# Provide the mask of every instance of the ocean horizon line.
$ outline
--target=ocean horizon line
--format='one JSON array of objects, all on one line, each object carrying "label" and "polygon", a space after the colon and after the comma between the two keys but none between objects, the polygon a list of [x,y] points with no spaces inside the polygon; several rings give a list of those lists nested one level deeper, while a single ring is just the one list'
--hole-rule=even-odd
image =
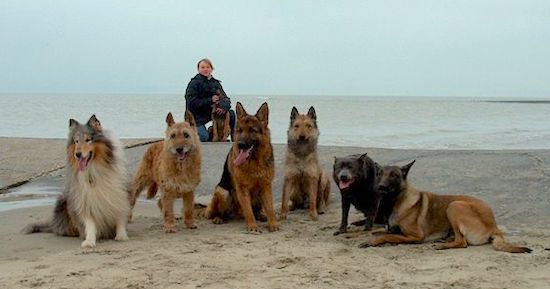
[{"label": "ocean horizon line", "polygon": [[[296,96],[311,97],[343,97],[341,98],[352,97],[379,98],[411,98],[434,99],[463,99],[482,100],[486,99],[491,100],[499,99],[508,102],[546,102],[546,101],[550,102],[550,96],[515,96],[493,95],[478,95],[474,96],[464,95],[411,95],[397,94],[393,95],[357,94],[328,94],[306,93],[290,94],[292,93],[227,93],[232,97],[292,97]],[[185,94],[184,89],[180,92],[0,92],[0,96],[8,96],[12,95],[16,96],[29,95],[122,95],[126,96],[131,95],[138,95],[142,96],[149,95],[176,95],[180,96]]]}]

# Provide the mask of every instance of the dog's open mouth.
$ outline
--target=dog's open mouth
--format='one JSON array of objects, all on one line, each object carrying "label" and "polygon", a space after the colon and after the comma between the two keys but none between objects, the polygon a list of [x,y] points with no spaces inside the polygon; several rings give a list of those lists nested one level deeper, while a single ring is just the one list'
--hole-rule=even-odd
[{"label": "dog's open mouth", "polygon": [[354,179],[348,179],[346,180],[340,180],[338,185],[341,190],[348,189],[354,181]]},{"label": "dog's open mouth", "polygon": [[177,152],[176,157],[180,162],[185,160],[187,157],[188,153],[186,152],[181,152],[183,153],[178,153]]},{"label": "dog's open mouth", "polygon": [[174,156],[179,162],[181,162],[185,161],[188,156],[191,149],[188,147],[182,147],[184,148],[179,147],[181,148],[176,148],[174,152],[173,150]]},{"label": "dog's open mouth", "polygon": [[238,155],[234,161],[234,163],[236,166],[240,166],[250,158],[252,150],[253,150],[254,147],[253,144],[250,148],[246,149],[240,149]]},{"label": "dog's open mouth", "polygon": [[92,158],[93,153],[91,151],[87,158],[82,157],[78,158],[78,165],[79,171],[85,171],[89,163]]}]

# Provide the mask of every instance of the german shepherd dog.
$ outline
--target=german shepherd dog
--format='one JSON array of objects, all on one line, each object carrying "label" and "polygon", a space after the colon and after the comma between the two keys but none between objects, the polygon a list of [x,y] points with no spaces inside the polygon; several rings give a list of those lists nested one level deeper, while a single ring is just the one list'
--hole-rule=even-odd
[{"label": "german shepherd dog", "polygon": [[374,223],[385,225],[384,217],[378,213],[381,202],[381,196],[378,191],[378,184],[381,173],[381,167],[369,157],[365,154],[359,155],[350,155],[345,157],[335,158],[333,168],[333,179],[340,189],[342,214],[340,228],[333,234],[336,235],[347,232],[348,218],[351,203],[358,210],[364,214],[365,219],[351,224],[358,226],[364,225],[366,230],[371,230]]},{"label": "german shepherd dog", "polygon": [[[230,115],[228,110],[222,115],[218,114],[216,110],[219,106],[219,102],[215,102],[217,103],[212,104],[212,110],[211,114],[212,124],[212,129],[211,142],[225,142],[227,139],[231,132],[230,123]],[[216,94],[221,98],[225,97],[222,91],[218,90]]]},{"label": "german shepherd dog", "polygon": [[27,233],[50,232],[60,236],[85,237],[85,240],[80,244],[84,248],[96,247],[96,238],[114,238],[119,241],[128,240],[126,226],[130,212],[130,204],[128,198],[127,181],[122,148],[118,140],[107,131],[103,130],[99,121],[93,114],[85,125],[73,119],[69,120],[69,134],[66,148],[67,160],[65,189],[57,200],[54,211],[53,219],[47,222],[28,225],[23,231]]},{"label": "german shepherd dog", "polygon": [[183,211],[185,227],[192,229],[198,228],[193,219],[194,199],[194,191],[200,181],[201,161],[201,147],[194,118],[191,112],[185,111],[185,122],[176,123],[171,113],[166,116],[166,122],[165,139],[150,146],[144,155],[134,179],[134,188],[131,198],[131,206],[133,207],[142,190],[148,187],[147,198],[152,199],[160,188],[161,192],[161,197],[158,204],[163,216],[165,233],[171,233],[176,232],[175,218],[173,212],[173,203],[176,198],[183,198],[184,207]]},{"label": "german shepherd dog", "polygon": [[453,232],[454,240],[435,245],[434,249],[464,248],[469,245],[479,245],[491,242],[496,250],[514,253],[527,253],[532,251],[528,248],[511,245],[504,240],[503,234],[497,227],[495,218],[491,209],[484,201],[470,196],[460,195],[439,195],[429,192],[416,190],[407,181],[408,172],[415,161],[402,167],[394,166],[383,167],[383,173],[379,185],[379,190],[391,196],[397,196],[390,219],[390,225],[399,227],[401,234],[387,234],[379,236],[360,245],[360,247],[378,246],[387,243],[397,244],[402,243],[419,243],[443,239]]},{"label": "german shepherd dog", "polygon": [[282,204],[280,218],[286,219],[289,208],[289,201],[293,201],[290,210],[309,207],[309,214],[313,220],[318,220],[318,214],[323,214],[330,197],[330,180],[326,172],[323,171],[319,163],[317,151],[317,144],[319,133],[316,113],[314,107],[309,108],[307,115],[300,115],[295,106],[291,111],[289,128],[287,132],[288,138],[287,143],[286,166],[286,171],[283,188],[282,199]]},{"label": "german shepherd dog", "polygon": [[270,131],[268,127],[268,118],[269,112],[267,103],[263,103],[255,115],[248,115],[241,103],[237,103],[236,108],[237,119],[235,139],[226,159],[222,176],[220,181],[216,187],[211,202],[205,211],[205,216],[217,224],[223,223],[225,220],[239,216],[244,217],[248,232],[255,233],[262,233],[255,220],[267,218],[269,231],[276,231],[280,229],[276,221],[273,207],[272,184],[274,176],[274,160],[273,151],[270,139]]}]

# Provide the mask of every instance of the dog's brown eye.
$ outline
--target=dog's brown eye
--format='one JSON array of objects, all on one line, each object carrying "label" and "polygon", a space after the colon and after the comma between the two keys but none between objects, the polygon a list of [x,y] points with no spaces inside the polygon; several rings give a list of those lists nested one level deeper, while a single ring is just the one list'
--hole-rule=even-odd
[{"label": "dog's brown eye", "polygon": [[170,135],[171,139],[174,139],[176,136],[176,134],[174,133]]},{"label": "dog's brown eye", "polygon": [[184,138],[189,138],[190,135],[186,132],[183,133]]},{"label": "dog's brown eye", "polygon": [[91,140],[92,139],[88,138],[84,141],[87,143],[91,142]]},{"label": "dog's brown eye", "polygon": [[307,127],[309,129],[313,128],[312,127],[312,125],[308,124]]},{"label": "dog's brown eye", "polygon": [[76,138],[74,141],[75,144],[78,144],[79,142],[78,138],[77,140]]},{"label": "dog's brown eye", "polygon": [[299,128],[299,125],[294,125],[294,128],[297,128],[295,129]]}]

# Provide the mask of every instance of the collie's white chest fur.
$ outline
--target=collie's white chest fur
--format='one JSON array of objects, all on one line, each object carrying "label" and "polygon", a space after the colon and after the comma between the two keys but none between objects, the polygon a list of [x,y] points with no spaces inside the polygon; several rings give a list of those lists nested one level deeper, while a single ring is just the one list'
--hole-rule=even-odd
[{"label": "collie's white chest fur", "polygon": [[125,215],[129,215],[130,209],[127,190],[124,177],[120,172],[115,169],[105,168],[91,164],[86,171],[75,173],[74,180],[69,189],[69,196],[72,202],[71,207],[81,219],[91,219],[95,221],[97,226],[100,231],[114,226],[119,218]]}]

